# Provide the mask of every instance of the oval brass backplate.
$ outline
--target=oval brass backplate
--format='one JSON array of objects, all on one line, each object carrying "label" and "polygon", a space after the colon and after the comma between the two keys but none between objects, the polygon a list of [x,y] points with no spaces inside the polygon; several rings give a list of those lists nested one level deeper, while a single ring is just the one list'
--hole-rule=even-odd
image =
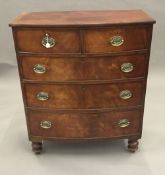
[{"label": "oval brass backplate", "polygon": [[46,129],[47,129],[51,128],[52,124],[50,121],[41,121],[40,123],[40,127]]},{"label": "oval brass backplate", "polygon": [[123,63],[121,66],[121,71],[127,73],[132,72],[134,68],[133,64],[128,62],[129,63]]},{"label": "oval brass backplate", "polygon": [[118,125],[120,128],[124,128],[129,126],[130,125],[130,121],[127,119],[122,119],[118,121]]},{"label": "oval brass backplate", "polygon": [[124,42],[124,40],[122,36],[118,35],[111,37],[110,42],[112,46],[117,46],[115,47],[121,46]]},{"label": "oval brass backplate", "polygon": [[45,101],[49,99],[49,96],[47,92],[39,92],[39,94],[38,92],[36,96],[37,98],[37,99],[41,101]]},{"label": "oval brass backplate", "polygon": [[55,39],[51,37],[46,33],[44,38],[43,36],[42,42],[42,45],[46,48],[50,48],[54,47],[55,43],[56,45]]},{"label": "oval brass backplate", "polygon": [[120,98],[125,100],[131,98],[132,96],[132,94],[130,90],[122,90],[120,93]]},{"label": "oval brass backplate", "polygon": [[33,69],[34,72],[38,74],[42,74],[46,72],[46,67],[44,65],[40,64],[36,64]]}]

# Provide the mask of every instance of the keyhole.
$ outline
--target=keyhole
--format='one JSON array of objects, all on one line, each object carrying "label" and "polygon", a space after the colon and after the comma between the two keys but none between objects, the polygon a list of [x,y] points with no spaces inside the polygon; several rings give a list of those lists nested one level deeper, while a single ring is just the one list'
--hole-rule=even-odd
[{"label": "keyhole", "polygon": [[81,87],[83,91],[87,88],[84,86]]}]

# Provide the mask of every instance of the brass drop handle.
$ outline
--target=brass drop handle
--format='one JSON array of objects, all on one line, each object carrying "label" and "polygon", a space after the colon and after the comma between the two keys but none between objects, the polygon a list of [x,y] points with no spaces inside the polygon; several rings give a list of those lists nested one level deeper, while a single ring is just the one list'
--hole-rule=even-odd
[{"label": "brass drop handle", "polygon": [[46,48],[50,48],[54,47],[55,43],[56,45],[55,39],[49,36],[50,35],[46,33],[44,38],[42,40],[42,45]]},{"label": "brass drop handle", "polygon": [[127,119],[122,119],[118,121],[118,125],[120,128],[124,128],[129,126],[130,125],[130,121]]},{"label": "brass drop handle", "polygon": [[110,38],[110,42],[112,46],[117,46],[115,47],[121,46],[124,42],[124,38],[123,37],[119,35],[116,35]]},{"label": "brass drop handle", "polygon": [[41,121],[40,123],[40,127],[44,129],[48,129],[51,128],[52,124],[51,121]]},{"label": "brass drop handle", "polygon": [[37,98],[37,99],[41,101],[45,101],[49,99],[49,96],[47,92],[39,92],[39,94],[38,92],[36,96]]},{"label": "brass drop handle", "polygon": [[33,71],[38,74],[42,74],[46,72],[46,67],[44,65],[40,64],[37,64],[33,67]]},{"label": "brass drop handle", "polygon": [[129,63],[123,63],[121,66],[121,71],[127,73],[132,72],[134,68],[133,64],[128,62]]},{"label": "brass drop handle", "polygon": [[122,99],[126,100],[132,97],[132,92],[129,90],[122,90],[119,95],[121,99]]}]

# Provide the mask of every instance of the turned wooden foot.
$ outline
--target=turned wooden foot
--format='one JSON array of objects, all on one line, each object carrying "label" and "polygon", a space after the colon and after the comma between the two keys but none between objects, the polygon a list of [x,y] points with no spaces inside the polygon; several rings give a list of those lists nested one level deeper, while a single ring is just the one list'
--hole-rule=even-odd
[{"label": "turned wooden foot", "polygon": [[42,150],[42,142],[32,142],[32,149],[35,154],[40,154]]},{"label": "turned wooden foot", "polygon": [[135,153],[133,152],[137,151],[139,142],[138,141],[137,139],[132,139],[128,140],[128,151]]}]

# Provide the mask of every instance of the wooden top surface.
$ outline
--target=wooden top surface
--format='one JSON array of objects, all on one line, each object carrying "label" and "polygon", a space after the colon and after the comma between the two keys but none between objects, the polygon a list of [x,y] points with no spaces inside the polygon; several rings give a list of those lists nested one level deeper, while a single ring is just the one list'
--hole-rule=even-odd
[{"label": "wooden top surface", "polygon": [[155,20],[149,16],[144,12],[141,10],[115,10],[111,11],[73,11],[53,12],[37,12],[23,13],[15,18],[9,25],[12,26],[64,26],[83,26],[102,25],[127,24],[134,23],[132,24],[145,23],[155,23]]}]

